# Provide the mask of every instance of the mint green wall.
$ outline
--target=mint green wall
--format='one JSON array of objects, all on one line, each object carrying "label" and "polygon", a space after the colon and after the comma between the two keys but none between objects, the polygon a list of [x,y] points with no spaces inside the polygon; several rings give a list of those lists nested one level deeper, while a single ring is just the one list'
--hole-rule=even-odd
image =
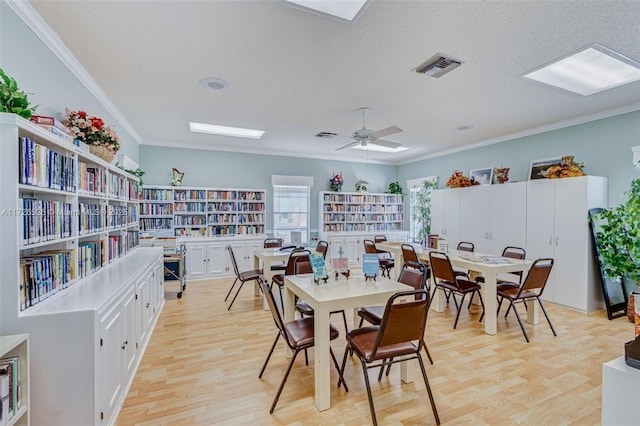
[{"label": "mint green wall", "polygon": [[471,169],[502,166],[510,168],[510,181],[520,181],[527,180],[531,160],[557,157],[565,155],[574,155],[575,161],[585,163],[584,171],[588,174],[608,177],[609,189],[609,205],[614,206],[620,203],[622,195],[629,187],[632,180],[640,177],[640,168],[632,166],[632,146],[640,146],[640,110],[616,116],[526,137],[484,147],[421,161],[400,167],[398,177],[401,184],[406,187],[406,180],[421,177],[435,175],[439,176],[440,187],[444,187],[448,178],[454,170],[462,170],[466,176]]},{"label": "mint green wall", "polygon": [[[390,166],[356,163],[267,155],[237,153],[217,151],[181,149],[141,145],[140,150],[140,166],[146,173],[143,178],[145,184],[156,185],[170,185],[171,171],[173,167],[184,173],[183,186],[196,186],[265,189],[267,193],[267,211],[272,211],[271,175],[311,176],[315,178],[311,194],[311,229],[315,230],[318,225],[318,192],[328,190],[328,182],[333,173],[342,173],[344,182],[343,191],[355,191],[355,182],[363,176],[370,184],[368,189],[372,192],[384,192],[390,182],[397,180],[397,166]],[[269,231],[273,228],[273,217],[268,213],[266,226]]]},{"label": "mint green wall", "polygon": [[65,107],[86,110],[89,114],[103,118],[106,124],[113,127],[121,138],[122,152],[138,162],[139,149],[137,143],[130,135],[117,125],[114,119],[97,100],[75,76],[11,9],[6,3],[0,1],[0,67],[10,76],[15,78],[20,88],[29,94],[29,100],[34,105],[39,105],[36,114],[53,116],[59,119],[64,119]]}]

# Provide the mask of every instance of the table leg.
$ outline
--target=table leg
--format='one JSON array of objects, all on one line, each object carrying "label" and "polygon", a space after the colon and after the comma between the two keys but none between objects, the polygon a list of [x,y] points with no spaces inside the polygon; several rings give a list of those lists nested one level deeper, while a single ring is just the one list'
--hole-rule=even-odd
[{"label": "table leg", "polygon": [[538,307],[539,303],[535,300],[531,300],[527,302],[526,301],[527,309],[527,322],[531,324],[537,325],[539,321],[538,312]]},{"label": "table leg", "polygon": [[[283,290],[283,304],[284,322],[286,323],[295,320],[295,294],[291,291],[285,286]],[[287,358],[292,358],[292,352],[286,343],[284,343],[284,353]]]},{"label": "table leg", "polygon": [[393,279],[397,281],[400,276],[401,271],[404,263],[404,260],[401,249],[397,249],[392,251],[394,255],[394,275]]},{"label": "table leg", "polygon": [[315,403],[318,410],[323,411],[329,409],[331,404],[330,397],[330,368],[331,364],[330,357],[330,346],[329,326],[330,322],[328,309],[322,308],[314,308],[314,344],[315,354],[314,358],[315,366]]},{"label": "table leg", "polygon": [[[471,270],[470,269],[468,273],[471,282],[475,282],[475,280],[478,276],[482,276],[479,272]],[[480,301],[477,295],[478,294],[474,294],[471,303],[475,305],[480,305]]]},{"label": "table leg", "polygon": [[485,278],[485,283],[483,287],[483,300],[485,308],[485,314],[484,318],[485,324],[485,334],[495,335],[497,331],[497,303],[496,299],[497,295],[496,272],[489,270],[484,274]]},{"label": "table leg", "polygon": [[[263,270],[263,274],[269,285],[271,285],[271,281],[273,276],[273,274],[270,268],[266,268],[262,264]],[[257,256],[254,255],[254,269],[261,269],[261,262],[260,264],[261,259]],[[257,281],[255,281],[254,294],[258,297],[260,294],[259,289],[259,285]],[[263,310],[269,310],[269,307],[265,297],[263,297]]]}]

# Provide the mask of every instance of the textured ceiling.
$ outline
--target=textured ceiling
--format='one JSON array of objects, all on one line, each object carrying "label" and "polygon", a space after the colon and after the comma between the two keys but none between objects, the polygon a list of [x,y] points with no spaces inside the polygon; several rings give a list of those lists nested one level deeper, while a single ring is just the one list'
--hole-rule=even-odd
[{"label": "textured ceiling", "polygon": [[[378,130],[395,124],[404,131],[386,138],[411,148],[399,154],[368,153],[370,161],[400,164],[430,155],[496,139],[561,122],[583,120],[640,104],[640,81],[586,97],[558,90],[518,77],[525,72],[595,42],[640,61],[640,1],[370,1],[352,24],[288,7],[281,1],[31,1],[35,10],[43,17],[147,144],[365,161],[367,152],[350,149],[333,151],[351,140],[347,138],[319,139],[313,135],[325,130],[348,136],[363,125],[358,107],[368,106],[367,129]],[[188,133],[188,121],[261,129],[268,131],[260,141]],[[417,65],[439,51],[465,61],[462,66],[438,79],[410,72]],[[226,79],[232,87],[227,91],[212,91],[197,84],[204,76]],[[463,125],[474,126],[468,130],[456,130]]]}]

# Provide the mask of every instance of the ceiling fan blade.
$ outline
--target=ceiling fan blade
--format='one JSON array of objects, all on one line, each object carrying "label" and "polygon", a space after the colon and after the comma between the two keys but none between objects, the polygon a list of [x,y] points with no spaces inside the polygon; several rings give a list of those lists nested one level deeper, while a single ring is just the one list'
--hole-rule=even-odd
[{"label": "ceiling fan blade", "polygon": [[402,132],[402,131],[403,130],[396,126],[392,126],[387,128],[379,130],[369,135],[370,137],[377,138],[383,137]]},{"label": "ceiling fan blade", "polygon": [[383,146],[385,147],[394,149],[399,147],[402,145],[401,143],[384,140],[379,139],[376,139],[368,141],[368,143]]},{"label": "ceiling fan blade", "polygon": [[343,146],[336,149],[334,150],[337,151],[353,146],[354,146],[360,143],[359,141],[355,141]]}]

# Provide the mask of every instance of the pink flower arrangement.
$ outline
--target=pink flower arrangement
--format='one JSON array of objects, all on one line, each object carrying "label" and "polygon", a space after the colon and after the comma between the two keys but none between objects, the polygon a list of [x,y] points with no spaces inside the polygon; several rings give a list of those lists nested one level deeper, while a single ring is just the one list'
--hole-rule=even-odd
[{"label": "pink flower arrangement", "polygon": [[104,146],[115,153],[119,150],[119,137],[111,127],[104,125],[104,121],[100,118],[88,115],[85,111],[72,111],[67,108],[65,111],[67,115],[64,125],[71,129],[76,139],[89,145],[93,145]]}]

